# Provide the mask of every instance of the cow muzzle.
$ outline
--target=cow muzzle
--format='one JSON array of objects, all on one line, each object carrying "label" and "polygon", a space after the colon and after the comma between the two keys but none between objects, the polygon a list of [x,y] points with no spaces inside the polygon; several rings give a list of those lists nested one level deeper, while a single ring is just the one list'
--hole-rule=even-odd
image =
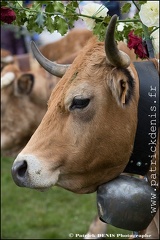
[{"label": "cow muzzle", "polygon": [[59,168],[57,168],[53,166],[52,167],[44,161],[33,155],[27,155],[19,154],[17,158],[14,162],[11,171],[14,182],[20,187],[25,187],[43,191],[53,186],[57,183],[59,176],[60,172]]},{"label": "cow muzzle", "polygon": [[158,193],[157,189],[153,189],[148,182],[143,179],[139,179],[134,177],[122,175],[113,180],[102,185],[98,187],[97,194],[97,203],[99,216],[102,221],[112,225],[116,227],[128,230],[134,231],[138,231],[146,229],[152,220],[156,213],[159,205],[158,202]]}]

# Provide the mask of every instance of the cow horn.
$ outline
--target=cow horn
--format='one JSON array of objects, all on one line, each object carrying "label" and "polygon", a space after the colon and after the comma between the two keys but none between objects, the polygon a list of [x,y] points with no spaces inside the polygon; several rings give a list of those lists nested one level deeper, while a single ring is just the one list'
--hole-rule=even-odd
[{"label": "cow horn", "polygon": [[32,51],[35,57],[39,63],[45,70],[54,75],[58,77],[62,77],[63,76],[70,65],[63,65],[55,63],[49,60],[43,56],[37,47],[34,41],[31,41],[31,45]]},{"label": "cow horn", "polygon": [[125,53],[119,50],[117,47],[114,37],[115,28],[117,19],[117,14],[113,15],[107,28],[105,42],[105,50],[107,58],[110,64],[116,67],[122,67],[127,68],[130,64],[130,60],[129,56]]}]

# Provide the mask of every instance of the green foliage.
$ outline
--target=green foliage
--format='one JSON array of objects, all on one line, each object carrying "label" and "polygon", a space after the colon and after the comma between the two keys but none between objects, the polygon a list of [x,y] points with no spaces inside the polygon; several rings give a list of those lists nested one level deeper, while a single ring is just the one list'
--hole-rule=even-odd
[{"label": "green foliage", "polygon": [[48,18],[46,18],[45,25],[47,30],[51,33],[53,33],[55,29],[54,22],[52,18],[50,17]]},{"label": "green foliage", "polygon": [[106,32],[106,27],[108,24],[111,18],[110,16],[106,16],[103,20],[104,21],[96,20],[96,24],[94,28],[93,29],[93,34],[97,35],[100,41],[104,41]]},{"label": "green foliage", "polygon": [[124,13],[128,13],[130,9],[131,5],[131,3],[127,3],[123,5],[121,9],[121,12]]},{"label": "green foliage", "polygon": [[78,6],[78,1],[70,1],[67,5],[64,13],[64,17],[65,17],[69,28],[72,28],[74,24],[74,22],[78,20],[78,15],[76,11],[76,10]]},{"label": "green foliage", "polygon": [[62,13],[63,15],[65,7],[64,6],[62,2],[58,2],[58,0],[56,4],[56,2],[55,0],[56,5],[55,3],[54,12]]},{"label": "green foliage", "polygon": [[139,5],[142,5],[146,3],[148,1],[138,1]]},{"label": "green foliage", "polygon": [[7,5],[7,1],[1,1],[1,6],[6,6]]},{"label": "green foliage", "polygon": [[67,32],[68,28],[68,25],[65,19],[61,18],[63,17],[56,16],[54,21],[56,24],[56,29],[60,31],[58,32],[62,33],[60,34],[63,35]]},{"label": "green foliage", "polygon": [[[69,1],[69,2],[65,7],[64,2],[58,1],[33,1],[32,6],[31,8],[24,7],[22,3],[22,1],[3,1],[3,6],[6,6],[14,10],[16,14],[16,20],[12,23],[17,26],[21,26],[25,25],[26,27],[29,32],[35,32],[40,33],[44,30],[44,26],[51,33],[57,30],[63,35],[68,31],[68,29],[73,27],[74,23],[74,21],[78,20],[78,16],[76,12],[76,10],[78,6],[78,1]],[[54,21],[52,18],[54,15]]]},{"label": "green foliage", "polygon": [[65,8],[63,4],[63,3],[56,1],[52,2],[54,1],[49,2],[48,4],[44,4],[46,5],[45,10],[46,14],[48,12],[49,13],[53,13],[51,14],[58,13],[63,13]]},{"label": "green foliage", "polygon": [[52,3],[50,3],[46,5],[45,12],[52,13],[54,13],[55,7]]},{"label": "green foliage", "polygon": [[104,24],[104,22],[98,22],[95,26],[93,30],[93,34],[98,35],[99,36],[99,40],[102,41],[104,41],[105,37],[106,28]]},{"label": "green foliage", "polygon": [[134,34],[137,36],[142,36],[143,34],[143,33],[142,29],[138,28],[140,29],[135,29]]}]

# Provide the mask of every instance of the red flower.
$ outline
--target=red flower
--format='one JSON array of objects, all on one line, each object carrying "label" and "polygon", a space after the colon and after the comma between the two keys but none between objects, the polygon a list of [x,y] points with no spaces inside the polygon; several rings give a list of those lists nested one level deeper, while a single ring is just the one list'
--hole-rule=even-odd
[{"label": "red flower", "polygon": [[11,24],[16,18],[16,16],[15,12],[11,9],[7,7],[1,7],[1,21],[5,23]]},{"label": "red flower", "polygon": [[142,59],[147,58],[149,57],[147,49],[147,47],[146,43],[142,41],[142,38],[137,36],[133,34],[134,31],[133,30],[128,34],[129,42],[128,40],[128,44],[127,46],[131,49],[133,48],[135,53],[138,57]]}]

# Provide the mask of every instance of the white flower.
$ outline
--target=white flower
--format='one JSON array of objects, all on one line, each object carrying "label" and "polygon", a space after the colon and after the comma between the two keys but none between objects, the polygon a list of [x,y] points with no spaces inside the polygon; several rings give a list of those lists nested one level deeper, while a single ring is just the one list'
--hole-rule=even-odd
[{"label": "white flower", "polygon": [[141,4],[141,9],[139,13],[140,18],[143,24],[147,26],[148,27],[152,27],[154,26],[159,27],[159,1],[147,1],[147,3],[146,3],[142,5]]},{"label": "white flower", "polygon": [[117,30],[121,32],[125,29],[124,28],[125,24],[122,22],[120,22],[117,27]]},{"label": "white flower", "polygon": [[[91,16],[100,17],[104,17],[106,16],[108,11],[109,11],[106,7],[97,3],[89,3],[85,5],[84,4],[81,14]],[[87,26],[87,28],[92,31],[95,26],[95,20],[93,19],[81,16],[80,18],[82,18],[85,22]]]},{"label": "white flower", "polygon": [[153,46],[155,55],[159,53],[159,29],[158,29],[152,33],[151,36]]}]

